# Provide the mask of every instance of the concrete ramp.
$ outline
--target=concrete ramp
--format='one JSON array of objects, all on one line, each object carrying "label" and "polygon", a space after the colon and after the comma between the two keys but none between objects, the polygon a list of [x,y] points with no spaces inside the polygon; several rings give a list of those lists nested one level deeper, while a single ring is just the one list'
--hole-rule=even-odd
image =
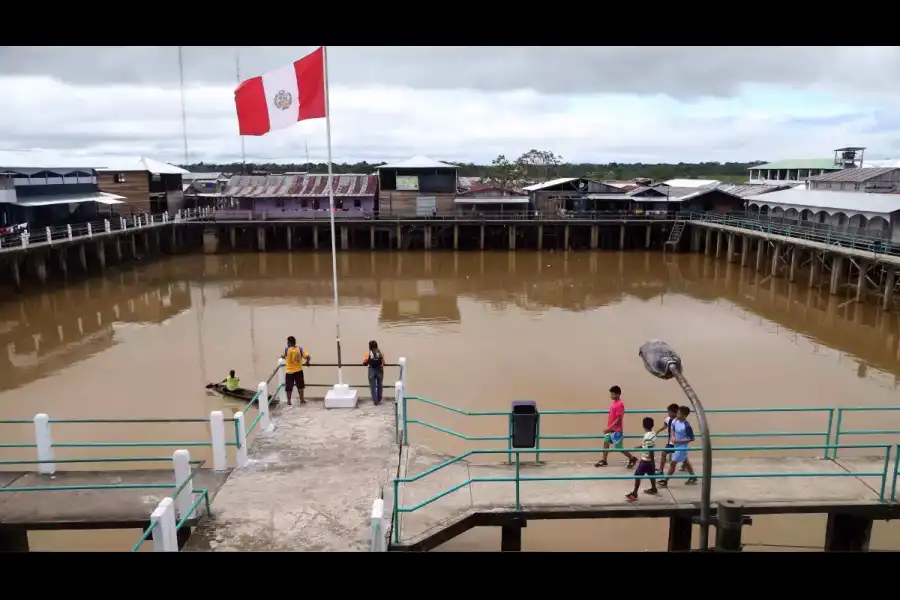
[{"label": "concrete ramp", "polygon": [[382,486],[398,474],[399,448],[394,442],[394,405],[386,401],[380,407],[365,403],[354,410],[329,411],[318,402],[287,409],[281,406],[273,416],[275,431],[260,434],[251,447],[249,465],[235,470],[217,496],[212,517],[199,526],[184,549],[188,551],[367,551],[371,542],[371,514],[373,501],[381,494]]}]

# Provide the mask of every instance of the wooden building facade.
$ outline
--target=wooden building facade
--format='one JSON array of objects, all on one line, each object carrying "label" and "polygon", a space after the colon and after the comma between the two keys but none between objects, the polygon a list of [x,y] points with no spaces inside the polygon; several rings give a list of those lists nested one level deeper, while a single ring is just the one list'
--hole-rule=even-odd
[{"label": "wooden building facade", "polygon": [[178,167],[147,158],[142,158],[137,160],[126,161],[97,169],[100,190],[124,197],[125,203],[116,207],[119,214],[144,213],[156,214],[167,211],[175,211],[184,207],[183,182],[181,177],[188,172]]},{"label": "wooden building facade", "polygon": [[454,201],[458,193],[458,167],[422,156],[417,156],[407,160],[378,167],[378,214],[401,216],[428,216],[454,213],[455,207]]}]

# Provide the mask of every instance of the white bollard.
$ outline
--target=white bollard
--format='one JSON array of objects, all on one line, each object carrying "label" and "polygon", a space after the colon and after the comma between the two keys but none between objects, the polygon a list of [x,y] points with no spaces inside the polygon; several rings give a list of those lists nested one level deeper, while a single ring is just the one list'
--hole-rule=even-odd
[{"label": "white bollard", "polygon": [[151,519],[159,522],[152,532],[152,536],[155,552],[177,552],[178,548],[175,511],[172,499],[167,497],[160,501],[159,505],[151,512]]},{"label": "white bollard", "polygon": [[53,239],[52,238],[52,233],[50,228],[49,226],[45,228],[46,237],[48,243],[52,244]]},{"label": "white bollard", "polygon": [[273,427],[271,422],[269,409],[268,394],[268,386],[266,382],[260,382],[258,385],[258,409],[262,416],[260,420],[260,426],[262,431],[272,431]]},{"label": "white bollard", "polygon": [[404,392],[404,387],[402,381],[397,381],[395,384],[395,409],[397,412],[396,440],[399,445],[404,439],[404,422],[404,414],[405,404],[403,400]]},{"label": "white bollard", "polygon": [[371,534],[372,532],[371,549],[374,552],[381,552],[386,551],[385,544],[385,538],[383,530],[383,522],[384,502],[381,498],[374,500],[371,516]]},{"label": "white bollard", "polygon": [[175,485],[177,489],[184,485],[184,486],[175,498],[175,504],[177,516],[181,519],[190,518],[191,508],[193,501],[193,482],[191,478],[190,454],[188,450],[184,449],[180,449],[173,452],[173,461]]},{"label": "white bollard", "polygon": [[245,424],[245,417],[242,411],[238,411],[234,416],[237,426],[237,435],[236,468],[243,468],[248,463],[248,455],[247,440]]},{"label": "white bollard", "polygon": [[92,229],[92,225],[93,224],[89,223],[87,225],[87,235],[88,237],[92,237],[93,234]]},{"label": "white bollard", "polygon": [[67,225],[67,236],[69,240],[72,240],[73,238],[72,228],[71,225]]},{"label": "white bollard", "polygon": [[287,400],[286,385],[286,363],[284,358],[279,359],[278,380],[279,384],[278,401],[281,405],[286,405]]},{"label": "white bollard", "polygon": [[106,233],[110,233],[111,231],[111,225],[109,220],[108,219],[104,219],[104,229]]},{"label": "white bollard", "polygon": [[213,460],[213,469],[216,471],[223,471],[227,470],[227,449],[225,439],[225,434],[224,415],[222,411],[212,411],[209,418]]},{"label": "white bollard", "polygon": [[40,462],[38,466],[38,473],[50,475],[55,473],[54,455],[49,420],[49,415],[42,413],[38,413],[33,419],[35,434],[35,438],[37,449],[37,458]]},{"label": "white bollard", "polygon": [[401,357],[398,359],[399,369],[400,371],[399,376],[400,380],[403,384],[406,390],[407,378],[407,360],[405,357]]}]

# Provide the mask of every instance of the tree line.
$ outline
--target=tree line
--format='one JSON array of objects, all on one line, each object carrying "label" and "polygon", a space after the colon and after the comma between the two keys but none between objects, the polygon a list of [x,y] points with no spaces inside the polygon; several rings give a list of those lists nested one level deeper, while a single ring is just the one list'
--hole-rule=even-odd
[{"label": "tree line", "polygon": [[[644,178],[660,181],[678,178],[693,179],[716,179],[732,182],[746,181],[749,168],[765,163],[762,161],[743,162],[661,163],[576,163],[566,162],[563,157],[551,151],[533,149],[512,160],[501,154],[487,165],[449,161],[443,161],[457,166],[460,177],[479,177],[487,181],[495,182],[504,187],[514,187],[523,183],[566,177],[585,177],[610,180],[625,180]],[[192,172],[223,172],[239,174],[262,171],[274,174],[290,172],[326,173],[327,163],[199,163],[180,166]],[[386,162],[363,162],[353,163],[333,163],[334,174],[367,174],[372,173]]]}]

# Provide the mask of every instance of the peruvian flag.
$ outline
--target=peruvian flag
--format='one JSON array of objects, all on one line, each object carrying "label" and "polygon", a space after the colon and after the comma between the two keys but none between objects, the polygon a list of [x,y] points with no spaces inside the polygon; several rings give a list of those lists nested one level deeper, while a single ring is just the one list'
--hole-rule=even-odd
[{"label": "peruvian flag", "polygon": [[313,52],[290,65],[244,81],[235,89],[235,100],[239,124],[240,135],[261,136],[271,131],[286,128],[300,121],[326,117],[325,71],[322,46]]}]

